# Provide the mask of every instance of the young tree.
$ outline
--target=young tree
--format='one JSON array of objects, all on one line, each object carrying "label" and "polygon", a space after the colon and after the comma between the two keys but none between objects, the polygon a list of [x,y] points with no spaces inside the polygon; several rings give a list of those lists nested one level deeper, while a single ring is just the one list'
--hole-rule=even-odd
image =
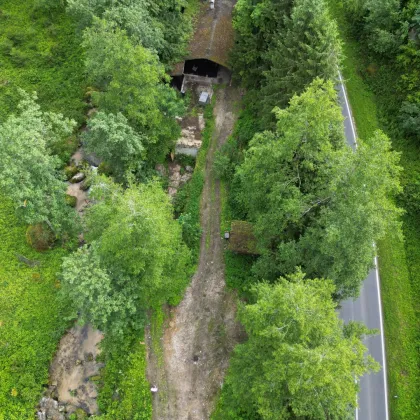
[{"label": "young tree", "polygon": [[13,200],[17,213],[25,223],[30,224],[47,223],[57,236],[71,228],[75,219],[74,211],[65,202],[66,185],[59,171],[60,159],[50,153],[50,149],[58,141],[72,133],[76,123],[58,114],[42,112],[36,101],[36,94],[30,95],[21,90],[23,98],[18,107],[20,112],[16,115],[11,115],[0,127],[0,186],[3,192]]},{"label": "young tree", "polygon": [[84,319],[89,321],[102,330],[120,333],[129,328],[137,329],[143,327],[144,313],[148,308],[167,302],[174,304],[178,303],[183,289],[186,285],[188,278],[186,267],[189,262],[189,251],[182,241],[181,225],[173,218],[170,200],[157,182],[144,185],[132,185],[124,191],[105,177],[98,177],[91,194],[96,203],[87,212],[87,239],[91,246],[78,251],[66,259],[63,265],[62,279],[63,293],[71,297],[75,305],[81,312]]},{"label": "young tree", "polygon": [[369,371],[378,370],[379,366],[370,356],[366,356],[366,349],[361,340],[362,336],[374,333],[359,323],[343,324],[336,312],[336,306],[331,297],[334,292],[333,282],[323,279],[306,280],[300,271],[293,275],[281,279],[274,285],[264,283],[254,286],[255,303],[239,306],[239,319],[245,328],[248,338],[245,343],[236,346],[222,392],[221,400],[215,419],[235,419],[239,418],[262,419],[322,419],[341,420],[354,418],[358,388],[356,380]]},{"label": "young tree", "polygon": [[285,107],[294,94],[299,94],[317,77],[327,80],[336,80],[341,52],[341,47],[337,28],[335,22],[330,18],[327,5],[324,0],[295,0],[290,18],[286,18],[286,30],[276,38],[275,46],[267,52],[270,63],[270,68],[265,74],[266,80],[262,89],[262,100],[264,104],[265,115],[269,116],[274,106]]},{"label": "young tree", "polygon": [[247,210],[249,218],[254,224],[262,255],[253,268],[261,278],[272,280],[293,270],[297,266],[302,266],[311,277],[330,278],[336,282],[338,299],[358,295],[360,285],[373,263],[373,243],[384,236],[386,231],[396,231],[400,211],[395,205],[393,198],[400,190],[399,179],[398,154],[391,151],[390,141],[384,134],[378,133],[355,153],[345,145],[341,112],[336,102],[336,93],[331,82],[324,84],[319,80],[315,80],[302,95],[292,98],[289,109],[275,111],[278,119],[276,131],[257,134],[251,142],[243,164],[236,170],[242,187],[239,197]]},{"label": "young tree", "polygon": [[179,135],[180,129],[174,117],[183,113],[183,104],[177,97],[175,90],[171,88],[167,82],[168,78],[155,55],[140,45],[134,45],[124,32],[104,20],[95,20],[94,25],[85,30],[83,44],[86,50],[86,66],[91,82],[101,89],[94,97],[100,109],[106,112],[115,114],[122,113],[137,132],[141,134],[150,164],[164,157],[174,144]]},{"label": "young tree", "polygon": [[127,181],[127,176],[131,173],[139,173],[145,160],[145,153],[143,143],[147,143],[147,138],[143,135],[138,134],[129,126],[126,118],[120,113],[116,115],[99,112],[88,121],[88,129],[83,135],[83,140],[85,148],[88,153],[93,153],[105,161],[110,168],[114,177],[119,181]]}]

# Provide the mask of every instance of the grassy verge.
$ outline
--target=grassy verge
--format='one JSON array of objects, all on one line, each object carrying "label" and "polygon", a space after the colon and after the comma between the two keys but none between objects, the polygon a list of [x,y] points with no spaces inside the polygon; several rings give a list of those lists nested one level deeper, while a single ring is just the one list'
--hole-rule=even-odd
[{"label": "grassy verge", "polygon": [[63,113],[67,117],[73,118],[80,123],[84,118],[85,105],[83,101],[84,89],[84,66],[80,40],[75,34],[75,27],[71,19],[67,16],[63,7],[50,11],[35,8],[33,0],[3,0],[0,7],[0,121],[4,120],[9,113],[16,111],[16,106],[20,98],[18,87],[30,92],[37,91],[42,109]]},{"label": "grassy verge", "polygon": [[[57,295],[59,285],[56,275],[60,268],[62,257],[66,254],[65,250],[59,248],[43,253],[38,253],[27,245],[25,239],[25,227],[16,220],[13,207],[4,197],[0,197],[0,361],[0,419],[17,420],[30,419],[34,418],[34,409],[40,398],[44,384],[48,384],[48,372],[49,364],[55,352],[58,342],[68,325],[65,320],[68,315],[67,308]],[[30,267],[18,261],[16,254],[22,255],[31,260],[40,261],[38,266]]]},{"label": "grassy verge", "polygon": [[[416,278],[420,273],[416,268],[420,260],[420,231],[418,227],[417,216],[408,212],[403,219],[404,240],[396,240],[394,236],[387,237],[378,244],[379,266],[381,281],[385,336],[387,356],[390,414],[391,419],[414,419],[420,410],[420,397],[419,392],[420,376],[418,352],[416,346],[418,339],[418,320],[415,309],[420,302],[416,287],[420,284]],[[331,12],[336,19],[344,42],[343,48],[345,57],[343,65],[343,72],[358,133],[361,139],[368,140],[375,129],[381,128],[390,134],[395,149],[402,152],[401,163],[405,171],[403,183],[416,171],[420,170],[417,147],[413,146],[394,131],[387,129],[393,124],[384,117],[385,103],[387,99],[379,94],[375,96],[370,89],[370,81],[363,80],[362,75],[366,67],[360,45],[351,38],[349,27],[345,19],[342,3],[330,0]]]},{"label": "grassy verge", "polygon": [[106,337],[103,342],[106,364],[99,379],[99,394],[98,401],[101,411],[107,413],[97,417],[98,419],[109,420],[117,419],[126,420],[150,420],[152,413],[152,407],[150,387],[146,377],[146,348],[143,336],[138,337],[138,331],[131,334],[127,334],[123,339],[120,338]]}]

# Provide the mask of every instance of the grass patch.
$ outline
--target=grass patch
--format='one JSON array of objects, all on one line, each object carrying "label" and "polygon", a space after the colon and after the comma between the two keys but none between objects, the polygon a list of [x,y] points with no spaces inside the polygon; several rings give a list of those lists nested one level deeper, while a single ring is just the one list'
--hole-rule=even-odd
[{"label": "grass patch", "polygon": [[80,44],[80,39],[76,35],[75,25],[71,18],[65,14],[65,7],[59,7],[49,12],[35,8],[33,0],[2,0],[0,9],[0,121],[4,121],[11,112],[15,112],[17,103],[21,99],[17,88],[21,88],[29,92],[37,91],[42,109],[62,113],[67,117],[73,118],[80,123],[84,120],[85,106],[83,99],[85,89],[83,53]]},{"label": "grass patch", "polygon": [[[418,329],[420,298],[420,230],[418,226],[418,214],[408,211],[403,218],[403,226],[404,240],[397,240],[393,237],[387,237],[378,244],[379,266],[380,271],[388,372],[390,419],[414,419],[420,411],[420,375],[418,349],[419,337]],[[402,182],[404,186],[420,171],[419,147],[403,137],[396,129],[395,114],[390,113],[390,104],[396,100],[390,96],[399,74],[394,74],[393,80],[390,84],[390,69],[385,69],[367,78],[365,74],[367,66],[361,46],[351,37],[349,24],[345,20],[343,7],[341,2],[330,0],[331,12],[336,19],[344,42],[343,48],[345,56],[343,67],[343,73],[359,136],[366,141],[378,127],[390,135],[394,148],[402,153],[401,160],[404,171]]]},{"label": "grass patch", "polygon": [[106,355],[106,365],[101,373],[101,379],[99,383],[99,394],[98,401],[100,409],[104,414],[95,418],[106,420],[120,419],[123,420],[150,420],[152,413],[152,407],[150,387],[146,377],[146,346],[144,342],[144,336],[139,335],[137,331],[127,335],[123,338],[105,337],[103,344]]},{"label": "grass patch", "polygon": [[[59,283],[56,276],[60,269],[62,257],[68,252],[59,248],[39,254],[26,244],[25,237],[26,226],[20,224],[16,219],[13,206],[8,200],[0,196],[0,364],[0,419],[32,419],[43,390],[43,384],[48,384],[48,368],[58,343],[68,324],[65,320],[69,313],[68,308],[58,297]],[[16,254],[22,255],[31,260],[40,262],[36,267],[30,267],[18,261]]]}]

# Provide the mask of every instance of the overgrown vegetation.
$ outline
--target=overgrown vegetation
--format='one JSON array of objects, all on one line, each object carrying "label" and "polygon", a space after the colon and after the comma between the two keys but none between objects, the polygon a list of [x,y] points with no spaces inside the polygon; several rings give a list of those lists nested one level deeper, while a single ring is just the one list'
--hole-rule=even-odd
[{"label": "overgrown vegetation", "polygon": [[[361,280],[365,278],[372,264],[373,255],[372,242],[383,238],[386,232],[398,233],[400,212],[392,198],[401,191],[399,184],[398,154],[391,151],[389,139],[379,131],[371,130],[355,154],[345,143],[341,114],[333,87],[341,54],[340,42],[336,25],[330,18],[326,2],[319,0],[297,2],[251,1],[244,0],[237,2],[235,20],[237,41],[232,60],[243,84],[248,90],[244,100],[244,107],[233,135],[216,158],[216,172],[224,181],[225,191],[223,223],[234,218],[253,222],[261,256],[250,258],[228,252],[225,257],[227,281],[239,289],[243,297],[258,306],[260,302],[252,292],[254,284],[268,279],[277,287],[277,278],[293,272],[296,266],[301,266],[311,277],[330,278],[337,286],[332,296],[337,300],[357,295]],[[298,412],[291,408],[303,384],[293,386],[293,396],[286,398],[289,381],[280,386],[279,397],[287,400],[277,405],[272,392],[262,396],[264,385],[253,378],[246,379],[247,391],[228,382],[234,380],[229,372],[217,412],[218,418],[292,418],[303,415],[309,418],[345,418],[348,414],[316,413],[317,397],[311,399],[313,412]],[[252,267],[249,275],[240,271],[240,266]],[[349,397],[347,408],[351,406],[357,392],[356,388],[352,390],[353,400]],[[266,384],[276,380],[267,370]],[[381,186],[376,182],[386,173]],[[273,350],[265,360],[278,354]],[[325,81],[314,81],[319,76]],[[247,406],[245,412],[237,409]],[[281,14],[285,19],[276,19]]]},{"label": "overgrown vegetation", "polygon": [[[338,22],[343,40],[344,60],[343,70],[359,136],[367,139],[377,127],[381,127],[390,135],[394,149],[400,151],[403,170],[401,181],[404,191],[398,199],[406,211],[402,219],[404,239],[387,237],[379,243],[379,265],[381,281],[388,369],[391,419],[410,419],[416,416],[420,408],[420,361],[418,355],[419,334],[418,329],[420,301],[419,288],[420,281],[417,267],[420,255],[420,233],[418,229],[418,175],[420,168],[418,141],[418,131],[410,133],[406,131],[405,122],[413,122],[407,116],[401,118],[403,101],[416,101],[415,93],[418,89],[418,49],[415,2],[405,2],[403,9],[398,2],[360,2],[361,9],[349,8],[350,2],[346,2],[346,9],[341,1],[330,1],[330,8]],[[380,35],[393,41],[385,51],[377,51],[372,38]],[[384,13],[381,18],[388,22],[393,21],[391,26],[383,27],[384,20],[377,20],[369,10],[377,6],[377,11],[391,7],[394,13]],[[348,8],[352,14],[357,10],[363,13],[356,20],[345,13]],[[365,27],[364,21],[367,13],[370,17]],[[371,31],[375,27],[383,29]]]},{"label": "overgrown vegetation", "polygon": [[66,14],[63,6],[46,10],[42,1],[15,0],[3,0],[0,6],[0,121],[4,121],[10,113],[16,112],[17,106],[21,98],[18,89],[23,89],[31,94],[35,90],[38,94],[41,107],[46,110],[64,114],[68,118],[74,119],[80,124],[84,119],[86,105],[83,100],[85,86],[84,75],[83,53],[79,40],[75,35],[75,27],[73,19]]},{"label": "overgrown vegetation", "polygon": [[[86,79],[91,85],[86,98],[89,106],[98,108],[89,121],[83,140],[88,152],[94,152],[104,161],[100,169],[125,185],[126,190],[105,178],[98,178],[102,189],[96,205],[90,209],[85,232],[90,243],[65,259],[61,276],[62,305],[70,299],[72,312],[59,313],[54,301],[46,305],[51,321],[40,326],[39,334],[49,334],[47,326],[64,319],[77,318],[101,328],[106,334],[102,354],[106,367],[100,380],[100,403],[104,418],[150,418],[151,408],[150,393],[145,376],[145,350],[142,341],[147,309],[166,303],[177,304],[190,274],[190,252],[182,241],[182,227],[173,217],[173,209],[160,184],[153,180],[155,162],[164,160],[180,132],[174,117],[183,113],[183,102],[170,87],[164,70],[183,55],[192,29],[192,17],[197,1],[153,2],[102,2],[37,0],[26,2],[3,2],[0,11],[0,43],[2,71],[0,81],[0,138],[3,142],[0,157],[0,173],[4,192],[13,199],[18,213],[25,222],[34,224],[27,230],[26,239],[40,251],[57,245],[56,237],[71,243],[79,228],[70,229],[78,219],[72,206],[74,202],[65,193],[65,177],[70,178],[81,167],[67,166],[64,175],[60,171],[79,144],[79,138],[70,134],[75,125],[70,116],[80,125],[85,119],[86,104],[83,100]],[[46,341],[44,351],[38,350],[37,331],[33,331],[34,347],[22,345],[22,354],[11,345],[10,350],[16,352],[9,365],[2,358],[2,414],[14,418],[30,417],[46,378],[48,362],[63,330],[61,323]],[[5,305],[0,327],[15,314],[15,326],[27,316],[19,315],[23,307],[32,318],[38,313],[17,298],[10,301],[15,306]],[[90,170],[82,188],[89,188],[94,177]],[[35,102],[32,90],[38,90],[40,108]],[[35,372],[28,368],[24,371],[22,366],[32,362]],[[37,259],[48,261],[47,255],[56,255],[52,251]],[[122,252],[121,245],[129,245],[130,253]],[[58,270],[59,261],[52,258],[51,264]],[[15,343],[8,335],[2,342]],[[18,86],[31,93],[19,93]],[[23,95],[23,101],[18,109],[18,101]],[[61,258],[66,252],[56,250]],[[125,229],[119,224],[126,219]],[[34,291],[34,298],[43,298]]]},{"label": "overgrown vegetation", "polygon": [[68,304],[58,298],[59,284],[57,278],[62,258],[68,252],[60,247],[39,254],[25,242],[26,226],[19,222],[15,215],[13,203],[2,195],[0,201],[0,348],[0,419],[26,419],[33,418],[34,407],[38,403],[44,384],[48,384],[48,368],[58,342],[68,325],[67,318],[69,314]]},{"label": "overgrown vegetation", "polygon": [[180,189],[175,197],[174,206],[176,214],[179,215],[179,220],[183,228],[183,239],[193,252],[195,258],[198,258],[199,252],[201,234],[200,215],[200,209],[201,195],[204,184],[206,157],[211,141],[213,135],[215,120],[214,122],[213,108],[214,102],[211,104],[207,105],[204,112],[205,124],[205,128],[202,133],[202,144],[197,156],[194,172],[191,180]]}]

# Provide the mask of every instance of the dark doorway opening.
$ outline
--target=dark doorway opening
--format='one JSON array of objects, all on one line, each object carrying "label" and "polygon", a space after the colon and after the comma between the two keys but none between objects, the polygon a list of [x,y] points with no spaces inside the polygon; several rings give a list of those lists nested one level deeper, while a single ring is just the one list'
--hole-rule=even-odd
[{"label": "dark doorway opening", "polygon": [[173,87],[181,91],[182,86],[184,77],[184,75],[178,75],[176,76],[172,76],[171,81],[171,87]]},{"label": "dark doorway opening", "polygon": [[189,60],[185,61],[184,72],[186,74],[191,74],[201,76],[213,77],[213,78],[217,77],[218,72],[220,65],[212,61],[205,59],[195,59],[193,60]]}]

